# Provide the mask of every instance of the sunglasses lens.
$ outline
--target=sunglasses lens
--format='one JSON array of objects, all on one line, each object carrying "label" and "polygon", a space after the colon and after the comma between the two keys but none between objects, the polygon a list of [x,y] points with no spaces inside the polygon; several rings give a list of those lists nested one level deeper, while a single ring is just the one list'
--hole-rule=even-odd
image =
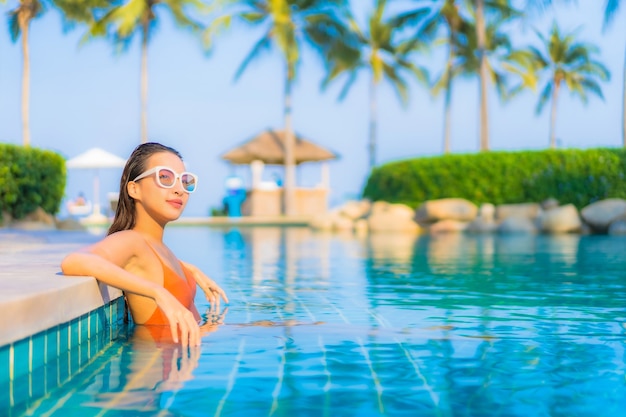
[{"label": "sunglasses lens", "polygon": [[196,185],[196,178],[194,175],[187,173],[183,173],[181,176],[181,182],[183,186],[183,187],[187,192],[191,192],[195,191]]},{"label": "sunglasses lens", "polygon": [[162,169],[160,170],[159,170],[157,178],[160,185],[164,187],[169,188],[173,186],[176,180],[176,176],[174,172],[168,169]]}]

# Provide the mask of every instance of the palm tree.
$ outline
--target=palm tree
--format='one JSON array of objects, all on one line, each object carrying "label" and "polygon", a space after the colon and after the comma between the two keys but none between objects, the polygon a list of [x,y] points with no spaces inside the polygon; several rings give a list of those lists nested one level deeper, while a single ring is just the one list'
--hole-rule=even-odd
[{"label": "palm tree", "polygon": [[556,148],[556,140],[555,131],[558,99],[561,88],[564,84],[572,93],[577,95],[586,103],[588,99],[588,92],[596,95],[603,99],[603,95],[599,82],[608,80],[610,75],[605,66],[591,57],[598,52],[598,48],[590,44],[577,42],[575,32],[562,35],[556,23],[554,23],[548,38],[536,32],[543,45],[543,50],[532,47],[512,53],[512,60],[516,65],[512,66],[511,70],[521,76],[521,83],[511,91],[513,95],[525,88],[530,88],[534,90],[544,74],[545,84],[540,95],[536,110],[539,115],[547,101],[551,101],[550,133],[549,138],[551,148]]},{"label": "palm tree", "polygon": [[18,6],[9,12],[9,24],[11,37],[14,42],[21,36],[22,60],[22,79],[21,102],[22,124],[22,138],[24,146],[30,146],[31,140],[30,132],[29,115],[30,83],[30,63],[29,32],[30,22],[34,19],[42,14],[43,8],[41,1],[37,0],[20,0]]},{"label": "palm tree", "polygon": [[359,70],[364,69],[370,72],[370,119],[368,148],[369,152],[369,169],[375,168],[376,164],[377,130],[377,93],[378,87],[383,78],[390,82],[402,103],[406,104],[408,100],[407,84],[400,74],[401,71],[408,71],[417,77],[420,81],[427,83],[428,75],[424,69],[413,64],[408,58],[408,54],[416,50],[422,45],[417,38],[402,42],[395,41],[395,36],[402,28],[398,17],[385,19],[386,0],[377,0],[372,14],[369,18],[367,30],[361,29],[352,16],[348,13],[349,32],[331,47],[327,57],[328,73],[323,83],[324,87],[341,75],[347,73],[347,80],[340,94],[340,98],[344,97],[355,81]]},{"label": "palm tree", "polygon": [[[604,28],[606,29],[612,22],[619,9],[620,3],[621,5],[621,0],[606,0],[604,16]],[[625,60],[623,72],[623,107],[622,132],[623,146],[626,147],[626,53],[625,55]]]},{"label": "palm tree", "polygon": [[234,77],[238,79],[245,71],[250,62],[258,58],[261,53],[273,47],[278,49],[282,58],[285,72],[284,85],[284,112],[285,150],[284,209],[286,216],[295,214],[294,196],[295,188],[295,163],[294,153],[295,139],[292,124],[292,87],[297,75],[297,69],[301,59],[301,48],[307,43],[325,49],[325,44],[340,27],[337,13],[344,4],[342,0],[243,0],[235,3],[235,10],[229,14],[235,19],[241,20],[249,25],[263,27],[263,33],[241,64]]},{"label": "palm tree", "polygon": [[[475,52],[478,60],[479,88],[480,128],[479,126],[480,148],[481,151],[488,151],[490,147],[489,122],[488,115],[488,96],[489,68],[486,55],[487,29],[487,17],[493,13],[496,22],[501,23],[519,14],[512,6],[510,0],[471,0],[470,5],[473,9],[475,17],[475,26],[477,43]],[[533,3],[535,2],[548,3],[552,0],[527,0],[527,2]]]},{"label": "palm tree", "polygon": [[[111,37],[117,45],[127,46],[135,34],[139,33],[141,37],[141,58],[140,81],[141,115],[141,142],[145,143],[148,139],[147,106],[148,100],[148,47],[158,16],[158,10],[167,10],[172,16],[177,24],[181,27],[190,29],[195,32],[199,32],[202,28],[201,24],[190,17],[188,13],[190,9],[200,10],[203,6],[198,0],[120,0],[104,1],[107,7],[102,7],[102,0],[81,0],[92,12],[85,15],[78,10],[76,16],[76,20],[86,20],[89,25],[88,37]],[[67,4],[72,5],[71,0],[65,0]]]},{"label": "palm tree", "polygon": [[451,117],[451,103],[453,80],[458,74],[463,63],[459,62],[458,51],[461,42],[466,42],[465,35],[468,29],[468,23],[461,15],[459,5],[456,0],[439,0],[432,2],[428,2],[401,14],[396,19],[397,24],[403,27],[408,26],[417,27],[417,31],[411,36],[426,43],[434,42],[434,38],[443,30],[446,36],[442,39],[447,48],[447,57],[444,71],[434,81],[431,90],[435,96],[444,90],[444,114],[443,153],[450,153]]}]

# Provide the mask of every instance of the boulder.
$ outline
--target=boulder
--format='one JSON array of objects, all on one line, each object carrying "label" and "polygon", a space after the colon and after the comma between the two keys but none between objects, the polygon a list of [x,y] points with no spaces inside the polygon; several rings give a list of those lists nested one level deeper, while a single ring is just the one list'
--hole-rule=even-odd
[{"label": "boulder", "polygon": [[459,198],[443,198],[445,199],[430,200],[423,203],[415,212],[415,220],[419,223],[433,223],[442,220],[454,220],[467,222],[475,219],[478,213],[478,209],[475,204],[465,199]]},{"label": "boulder", "polygon": [[581,215],[583,219],[594,231],[603,233],[608,231],[609,226],[613,221],[625,216],[626,216],[626,200],[615,198],[598,201],[587,206],[581,210]]},{"label": "boulder", "polygon": [[577,208],[573,204],[569,204],[559,207],[553,208],[544,212],[538,219],[539,227],[542,232],[553,234],[561,233],[580,232],[582,224]]},{"label": "boulder", "polygon": [[491,233],[497,230],[497,224],[492,220],[486,220],[479,216],[473,221],[468,224],[465,230],[469,233],[481,234],[484,233]]},{"label": "boulder", "polygon": [[626,217],[622,217],[613,221],[609,226],[608,229],[608,234],[611,235],[626,235]]},{"label": "boulder", "polygon": [[420,231],[419,225],[413,219],[415,211],[408,206],[401,204],[393,204],[377,202],[372,205],[372,209],[367,220],[368,229],[372,232],[384,232],[388,231],[399,232],[416,233]]},{"label": "boulder", "polygon": [[495,219],[495,207],[493,204],[489,203],[484,203],[479,207],[478,217],[484,221],[489,222],[493,222]]},{"label": "boulder", "polygon": [[467,228],[469,223],[460,221],[447,219],[448,220],[441,220],[429,226],[428,229],[430,234],[451,233],[457,233],[465,231]]},{"label": "boulder", "polygon": [[559,201],[554,198],[549,198],[541,202],[541,207],[544,211],[559,207]]},{"label": "boulder", "polygon": [[519,204],[504,204],[496,206],[495,213],[495,218],[499,221],[512,217],[516,217],[528,219],[536,219],[542,212],[541,206],[537,203],[521,203]]},{"label": "boulder", "polygon": [[349,201],[342,205],[338,210],[341,215],[347,218],[354,220],[359,219],[365,217],[369,213],[371,206],[371,202],[367,200],[361,200],[359,201]]},{"label": "boulder", "polygon": [[498,226],[497,229],[498,232],[503,234],[522,233],[526,233],[533,234],[538,232],[537,228],[534,221],[528,218],[522,217],[513,216],[505,218]]},{"label": "boulder", "polygon": [[74,231],[81,230],[86,230],[86,227],[83,225],[77,220],[73,218],[65,218],[67,219],[63,219],[57,220],[56,224],[56,228],[59,230],[70,230]]}]

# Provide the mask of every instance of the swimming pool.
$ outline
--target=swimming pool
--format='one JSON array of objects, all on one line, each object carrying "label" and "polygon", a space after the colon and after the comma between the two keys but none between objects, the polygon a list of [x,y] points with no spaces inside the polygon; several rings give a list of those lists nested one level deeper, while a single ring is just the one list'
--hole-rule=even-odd
[{"label": "swimming pool", "polygon": [[225,311],[209,311],[201,293],[196,300],[209,322],[217,322],[206,331],[201,348],[184,352],[168,343],[156,344],[145,332],[129,329],[86,364],[72,379],[30,406],[25,415],[50,416],[537,416],[621,416],[626,407],[626,239],[621,237],[568,235],[555,237],[526,235],[496,236],[445,235],[440,237],[389,235],[362,237],[316,233],[306,228],[255,227],[235,229],[200,227],[170,227],[165,239],[180,258],[197,264],[222,284],[232,301]]}]

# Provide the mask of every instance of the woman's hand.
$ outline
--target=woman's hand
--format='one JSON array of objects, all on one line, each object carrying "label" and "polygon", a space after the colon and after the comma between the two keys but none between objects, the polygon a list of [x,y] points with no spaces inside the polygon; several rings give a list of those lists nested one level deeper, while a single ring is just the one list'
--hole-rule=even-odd
[{"label": "woman's hand", "polygon": [[154,298],[159,308],[163,311],[169,322],[172,334],[172,338],[175,343],[179,343],[179,330],[180,332],[180,341],[183,347],[192,346],[199,346],[201,342],[200,337],[200,330],[199,325],[191,311],[186,308],[168,291],[164,288],[159,288],[156,293]]},{"label": "woman's hand", "polygon": [[212,310],[219,311],[220,303],[220,296],[224,301],[225,303],[229,303],[228,297],[221,287],[194,265],[184,262],[183,261],[184,266],[191,272],[198,286],[204,291],[206,299],[210,304]]}]

